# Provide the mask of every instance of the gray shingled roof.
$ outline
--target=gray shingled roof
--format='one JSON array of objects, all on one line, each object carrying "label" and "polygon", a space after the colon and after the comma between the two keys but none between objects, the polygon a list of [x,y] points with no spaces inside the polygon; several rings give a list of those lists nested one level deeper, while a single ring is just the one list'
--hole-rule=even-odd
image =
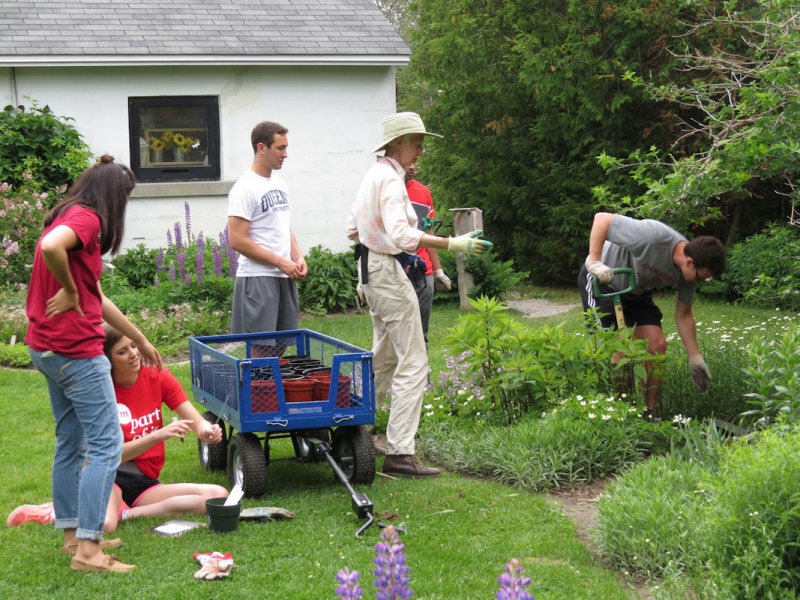
[{"label": "gray shingled roof", "polygon": [[252,60],[261,57],[375,57],[379,56],[408,58],[410,50],[372,0],[197,0],[191,3],[184,0],[0,0],[0,63],[36,62],[36,57],[90,58],[105,57],[122,61],[136,57],[241,57]]}]

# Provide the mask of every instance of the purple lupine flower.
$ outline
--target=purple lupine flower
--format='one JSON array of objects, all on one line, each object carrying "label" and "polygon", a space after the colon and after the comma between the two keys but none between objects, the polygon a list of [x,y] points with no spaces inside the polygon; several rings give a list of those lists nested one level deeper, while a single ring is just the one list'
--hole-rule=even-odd
[{"label": "purple lupine flower", "polygon": [[178,264],[178,273],[181,279],[184,279],[185,271],[185,262],[186,258],[185,254],[181,249],[176,253],[175,257]]},{"label": "purple lupine flower", "polygon": [[183,247],[181,233],[180,223],[176,221],[173,227],[175,235],[175,245],[177,250],[181,250]]},{"label": "purple lupine flower", "polygon": [[156,255],[155,261],[156,263],[156,272],[164,271],[164,250],[160,248]]},{"label": "purple lupine flower", "polygon": [[214,273],[216,277],[222,277],[222,257],[221,253],[220,248],[216,243],[212,243],[212,249],[213,265]]},{"label": "purple lupine flower", "polygon": [[154,278],[153,282],[154,286],[158,286],[160,285],[160,281],[158,275],[155,275]]},{"label": "purple lupine flower", "polygon": [[191,276],[191,274],[187,272],[185,275],[184,279],[184,283],[187,285],[191,285],[192,281]]},{"label": "purple lupine flower", "polygon": [[169,281],[173,283],[176,279],[176,274],[175,267],[174,263],[170,263],[168,273]]},{"label": "purple lupine flower", "polygon": [[168,228],[167,233],[168,251],[170,251],[171,252],[173,248],[173,244],[171,230],[169,229]]},{"label": "purple lupine flower", "polygon": [[188,201],[185,201],[185,217],[186,227],[187,243],[191,243],[192,239],[191,228],[191,218],[190,207]]},{"label": "purple lupine flower", "polygon": [[236,273],[238,268],[238,259],[237,252],[228,246],[229,271],[231,277],[236,277]]},{"label": "purple lupine flower", "polygon": [[534,596],[529,593],[527,589],[531,582],[530,578],[523,576],[524,569],[518,559],[512,558],[505,566],[505,571],[497,580],[501,587],[500,591],[496,593],[496,600],[534,600]]},{"label": "purple lupine flower", "polygon": [[197,280],[197,284],[202,287],[203,283],[204,259],[204,241],[202,233],[197,237],[197,243],[195,263],[195,267]]},{"label": "purple lupine flower", "polygon": [[339,597],[339,600],[357,600],[362,596],[363,591],[357,581],[360,577],[359,571],[351,571],[346,566],[344,570],[340,570],[335,579],[341,584],[336,589],[336,593]]},{"label": "purple lupine flower", "polygon": [[383,530],[380,535],[383,540],[375,545],[377,556],[372,560],[378,567],[374,570],[376,590],[376,600],[403,600],[409,598],[413,595],[413,590],[408,587],[409,580],[408,575],[409,567],[405,565],[406,559],[404,551],[405,547],[402,543],[395,528],[390,525]]}]

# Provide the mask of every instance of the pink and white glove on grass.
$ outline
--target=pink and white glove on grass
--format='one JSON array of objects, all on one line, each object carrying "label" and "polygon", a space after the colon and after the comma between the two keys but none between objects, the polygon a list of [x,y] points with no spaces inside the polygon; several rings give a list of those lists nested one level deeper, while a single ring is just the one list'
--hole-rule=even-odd
[{"label": "pink and white glove on grass", "polygon": [[197,579],[211,580],[224,578],[229,576],[234,565],[233,556],[229,553],[222,554],[216,551],[209,553],[195,553],[193,556],[201,566],[201,569],[194,573],[194,578]]}]

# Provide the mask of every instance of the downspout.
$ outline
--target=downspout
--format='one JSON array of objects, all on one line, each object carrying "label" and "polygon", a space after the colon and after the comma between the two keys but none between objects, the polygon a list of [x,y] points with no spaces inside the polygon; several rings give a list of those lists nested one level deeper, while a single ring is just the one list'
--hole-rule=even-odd
[{"label": "downspout", "polygon": [[18,92],[16,78],[16,69],[12,66],[10,69],[11,80],[10,83],[13,102],[13,106],[16,108],[19,104],[18,97]]}]

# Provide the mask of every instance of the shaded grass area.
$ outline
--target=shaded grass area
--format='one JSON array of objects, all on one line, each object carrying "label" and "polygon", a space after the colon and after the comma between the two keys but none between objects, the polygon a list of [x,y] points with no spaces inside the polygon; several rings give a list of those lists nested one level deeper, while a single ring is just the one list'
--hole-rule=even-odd
[{"label": "shaded grass area", "polygon": [[[346,566],[361,571],[365,597],[372,597],[372,561],[379,530],[373,527],[359,540],[353,535],[360,523],[350,508],[350,498],[326,465],[273,462],[268,469],[267,494],[261,499],[245,499],[244,507],[271,505],[292,509],[298,516],[290,521],[267,523],[244,522],[236,533],[220,534],[201,528],[173,538],[163,538],[149,530],[165,518],[136,519],[122,524],[117,533],[127,544],[117,552],[123,560],[139,565],[139,571],[126,575],[80,574],[69,572],[69,558],[60,552],[61,535],[50,526],[31,524],[16,528],[0,527],[0,545],[6,550],[9,565],[0,583],[0,598],[170,597],[212,598],[223,594],[243,598],[334,598],[336,572]],[[497,588],[496,579],[512,556],[520,559],[532,581],[530,590],[541,598],[618,599],[633,597],[612,571],[602,568],[577,538],[575,526],[539,496],[517,492],[502,485],[448,473],[438,480],[391,480],[378,477],[372,486],[358,486],[373,502],[379,519],[407,529],[403,535],[415,597],[437,599],[492,597]],[[50,499],[49,473],[53,450],[53,424],[44,382],[37,372],[0,369],[2,444],[0,448],[0,473],[5,483],[0,490],[0,513],[6,515],[20,502],[41,503]],[[182,445],[176,439],[167,444],[168,461],[160,479],[165,482],[190,480],[228,485],[224,473],[209,473],[200,468],[193,439]],[[195,582],[191,576],[198,567],[192,556],[193,552],[231,551],[236,564],[232,577],[223,582]],[[273,456],[289,456],[288,439],[271,445]],[[188,385],[188,364],[172,367],[184,386]],[[203,521],[204,517],[192,516],[188,519]]]}]

